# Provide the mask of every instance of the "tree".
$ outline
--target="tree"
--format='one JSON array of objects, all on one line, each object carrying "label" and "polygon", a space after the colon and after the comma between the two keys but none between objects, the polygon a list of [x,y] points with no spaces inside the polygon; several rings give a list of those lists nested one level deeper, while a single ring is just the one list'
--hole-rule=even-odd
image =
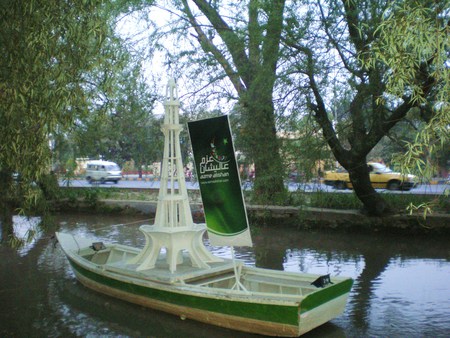
[{"label": "tree", "polygon": [[[356,193],[370,214],[382,214],[389,210],[387,203],[371,186],[366,163],[368,154],[400,121],[404,120],[411,108],[420,108],[423,120],[434,121],[432,125],[439,126],[441,135],[446,131],[445,119],[435,124],[436,108],[446,106],[446,96],[440,94],[444,76],[437,76],[435,70],[443,71],[448,66],[447,57],[443,57],[448,51],[446,22],[448,15],[448,2],[391,0],[309,0],[284,3],[284,1],[257,1],[233,2],[193,0],[174,1],[175,9],[170,12],[178,17],[178,23],[171,24],[170,28],[178,33],[178,39],[173,42],[175,48],[158,45],[167,51],[167,66],[189,73],[193,86],[192,93],[204,93],[204,101],[211,102],[214,97],[220,103],[238,100],[238,111],[242,114],[241,131],[248,152],[256,163],[256,194],[267,202],[273,202],[273,197],[282,189],[279,178],[284,170],[279,155],[279,141],[276,137],[276,128],[280,128],[279,119],[295,110],[311,113],[335,157],[349,172]],[[383,38],[382,30],[395,22],[402,23],[405,18],[412,24],[402,31],[410,37],[403,47],[406,53],[394,48],[389,58],[395,62],[410,54],[412,62],[408,62],[409,78],[401,80],[400,92],[391,91],[389,81],[397,75],[397,68],[382,58],[383,40],[388,46],[390,40]],[[440,57],[430,57],[413,47],[415,28],[424,32],[417,42],[426,53],[438,50]],[[416,20],[402,6],[425,9],[420,15],[421,20]],[[394,31],[397,45],[402,45],[404,38]],[[416,99],[419,91],[428,104]],[[438,39],[425,39],[435,32]],[[276,180],[265,179],[277,176]]]},{"label": "tree", "polygon": [[159,152],[162,145],[162,135],[159,129],[159,122],[153,115],[154,104],[156,97],[145,82],[140,65],[130,61],[130,65],[121,71],[116,72],[114,85],[110,89],[109,93],[104,93],[108,104],[97,109],[93,109],[89,117],[79,122],[73,133],[73,137],[77,146],[76,155],[82,157],[96,158],[100,156],[106,159],[115,161],[121,165],[125,161],[133,159],[138,168],[145,164],[158,160]]},{"label": "tree", "polygon": [[[241,134],[245,141],[245,150],[255,163],[256,173],[254,192],[257,201],[261,203],[281,202],[285,191],[282,178],[284,172],[280,155],[280,146],[276,131],[276,117],[272,94],[276,83],[280,41],[283,25],[284,0],[268,1],[250,0],[246,6],[246,18],[241,17],[242,9],[235,3],[226,4],[219,1],[193,0],[197,10],[185,0],[181,0],[180,9],[184,19],[189,25],[187,30],[185,25],[181,31],[188,39],[192,34],[203,52],[202,66],[206,77],[196,77],[196,80],[206,79],[205,84],[211,86],[225,78],[231,83],[238,100],[243,120]],[[182,50],[181,56],[198,57],[191,51]],[[231,10],[235,17],[229,16]]]},{"label": "tree", "polygon": [[[114,67],[115,59],[106,43],[113,35],[108,9],[101,0],[73,1],[28,0],[24,1],[3,2],[0,8],[0,28],[2,32],[0,39],[0,124],[0,204],[3,242],[13,235],[12,215],[19,206],[23,212],[29,210],[44,192],[37,188],[50,167],[51,153],[49,143],[52,134],[65,130],[86,113],[89,100],[89,73],[100,66],[105,71],[111,71]],[[14,180],[14,174],[18,174],[19,180]]]},{"label": "tree", "polygon": [[140,66],[125,73],[119,86],[118,98],[115,110],[111,115],[112,129],[119,136],[117,152],[113,157],[119,160],[128,160],[133,159],[139,169],[145,164],[157,160],[161,148],[163,143],[162,135],[159,129],[159,121],[154,118],[153,113],[153,108],[156,96],[150,93],[142,75]]},{"label": "tree", "polygon": [[[371,186],[366,162],[368,154],[395,125],[406,117],[411,108],[418,107],[425,114],[435,115],[436,111],[430,110],[430,102],[446,102],[436,96],[437,90],[441,84],[442,79],[436,77],[435,67],[442,69],[447,59],[431,57],[419,52],[408,43],[403,51],[413,56],[407,80],[395,88],[401,91],[389,90],[389,80],[398,75],[394,66],[404,55],[392,48],[391,63],[381,61],[377,55],[377,47],[383,38],[378,28],[386,16],[399,20],[404,19],[404,13],[397,8],[407,2],[400,1],[370,0],[337,0],[321,1],[310,1],[315,4],[304,16],[302,26],[298,17],[294,16],[286,18],[289,24],[286,28],[285,43],[293,53],[300,53],[304,58],[294,60],[291,65],[291,74],[303,75],[309,109],[319,125],[335,157],[348,172],[356,194],[370,214],[379,215],[389,211],[389,207],[383,198]],[[327,84],[331,76],[337,78],[344,90],[351,89],[352,95],[346,113],[339,122],[342,132],[338,133],[333,118],[333,109],[327,103]],[[431,1],[425,2],[430,9],[422,14],[428,23],[427,28],[439,35],[445,27],[443,8]],[[421,46],[434,54],[437,46],[430,39],[421,41]],[[397,41],[402,41],[403,36],[397,35]],[[416,99],[419,92],[422,100]],[[415,2],[413,6],[422,6]]]},{"label": "tree", "polygon": [[287,161],[286,166],[291,174],[297,175],[292,178],[298,181],[308,182],[319,177],[323,170],[329,169],[332,156],[328,146],[321,133],[321,131],[311,116],[303,116],[303,118],[295,119],[288,119],[289,126],[285,126],[286,134],[283,138],[283,156]]},{"label": "tree", "polygon": [[[450,70],[448,66],[448,62],[450,55],[450,1],[437,2],[424,1],[404,2],[397,6],[387,17],[377,29],[380,37],[374,46],[372,54],[363,56],[363,60],[370,69],[377,63],[382,63],[386,65],[392,70],[388,77],[386,90],[389,94],[399,97],[407,88],[411,93],[412,100],[420,107],[418,110],[425,127],[420,129],[415,138],[404,142],[405,149],[397,158],[404,168],[417,171],[427,177],[431,176],[437,168],[432,162],[447,166],[446,159],[448,154],[450,115]],[[424,62],[427,66],[430,78],[434,79],[435,85],[428,91],[422,90],[415,79],[421,75]]]}]

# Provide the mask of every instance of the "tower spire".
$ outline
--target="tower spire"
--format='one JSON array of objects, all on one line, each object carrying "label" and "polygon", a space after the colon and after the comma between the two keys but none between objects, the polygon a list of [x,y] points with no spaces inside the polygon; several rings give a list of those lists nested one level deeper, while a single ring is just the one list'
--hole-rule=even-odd
[{"label": "tower spire", "polygon": [[180,133],[183,129],[179,121],[179,110],[180,104],[175,80],[171,78],[167,84],[164,104],[165,112],[164,121],[161,127],[164,137],[164,150],[160,184],[155,221],[154,225],[143,225],[139,228],[146,238],[146,244],[140,253],[129,261],[129,264],[137,264],[136,270],[141,271],[155,268],[162,249],[166,248],[165,259],[170,272],[174,273],[177,269],[177,265],[183,264],[185,256],[184,252],[189,256],[192,267],[206,269],[211,267],[206,263],[219,262],[223,260],[214,256],[205,247],[202,240],[206,228],[205,224],[194,224],[190,207],[186,186],[180,147]]},{"label": "tower spire", "polygon": [[164,122],[160,129],[164,135],[164,148],[160,187],[158,198],[157,209],[155,221],[155,225],[162,227],[176,228],[181,227],[189,227],[193,225],[193,221],[187,192],[180,147],[180,132],[184,129],[179,122],[179,111],[180,103],[178,97],[178,92],[175,80],[171,77],[166,87],[166,95],[164,103],[165,114],[164,118]]}]

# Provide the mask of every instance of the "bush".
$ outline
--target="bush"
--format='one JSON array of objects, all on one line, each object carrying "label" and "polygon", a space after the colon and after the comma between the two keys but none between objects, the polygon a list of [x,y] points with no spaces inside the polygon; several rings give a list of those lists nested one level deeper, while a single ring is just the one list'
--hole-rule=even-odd
[{"label": "bush", "polygon": [[[343,193],[321,192],[313,193],[295,192],[290,194],[290,198],[287,204],[293,206],[304,205],[312,207],[335,209],[359,209],[363,208],[363,205],[354,193]],[[406,210],[411,205],[420,206],[426,204],[431,206],[432,210],[447,212],[450,210],[450,203],[448,196],[442,195],[425,195],[403,194],[391,194],[389,193],[382,196],[393,209],[398,210]]]},{"label": "bush", "polygon": [[326,192],[328,193],[320,192],[315,193],[310,193],[309,206],[314,207],[326,208],[333,209],[359,209],[364,206],[354,193],[338,193]]}]

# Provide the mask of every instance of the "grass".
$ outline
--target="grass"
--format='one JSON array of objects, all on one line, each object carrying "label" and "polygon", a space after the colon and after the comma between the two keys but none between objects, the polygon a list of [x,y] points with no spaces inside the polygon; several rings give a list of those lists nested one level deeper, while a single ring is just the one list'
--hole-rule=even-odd
[{"label": "grass", "polygon": [[[349,209],[361,209],[363,206],[354,193],[315,192],[315,193],[296,192],[288,193],[288,197],[284,204],[288,206],[304,206],[342,210]],[[156,202],[158,193],[156,190],[143,190],[135,191],[128,189],[111,188],[107,189],[95,188],[73,188],[67,189],[63,188],[60,193],[62,199],[67,199],[71,200],[78,199],[83,199],[91,204],[95,204],[100,199],[133,200],[142,201],[151,201]],[[411,204],[416,206],[427,205],[431,205],[432,209],[447,212],[450,210],[450,202],[448,196],[401,194],[382,194],[383,198],[395,209],[400,210],[406,210]],[[199,192],[189,191],[188,194],[191,202],[200,202]],[[250,193],[245,192],[244,197],[247,204],[252,204]]]},{"label": "grass", "polygon": [[354,193],[333,193],[335,192],[328,193],[322,192],[319,192],[311,194],[309,206],[314,207],[326,208],[333,209],[359,209],[364,206]]},{"label": "grass", "polygon": [[[450,209],[450,202],[447,195],[426,195],[404,194],[392,194],[380,193],[385,200],[393,209],[400,210],[405,210],[412,205],[417,206],[426,205],[430,205],[433,209],[448,212]],[[364,206],[354,193],[348,193],[318,192],[314,193],[306,194],[308,198],[306,205],[314,207],[345,210],[346,209],[360,209]],[[296,197],[294,199],[300,199],[303,197]]]}]

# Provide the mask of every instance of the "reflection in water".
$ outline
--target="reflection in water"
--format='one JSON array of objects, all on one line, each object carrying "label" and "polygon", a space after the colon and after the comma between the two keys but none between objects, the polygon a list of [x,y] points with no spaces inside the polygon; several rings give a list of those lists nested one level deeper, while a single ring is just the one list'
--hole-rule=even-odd
[{"label": "reflection in water", "polygon": [[13,225],[14,236],[17,240],[17,242],[13,244],[13,246],[19,248],[18,253],[21,255],[26,255],[29,250],[31,249],[42,234],[41,230],[39,226],[41,219],[40,217],[29,217],[21,216],[15,215],[17,216],[13,216]]},{"label": "reflection in water", "polygon": [[[381,331],[387,326],[394,328],[398,332],[410,333],[423,337],[432,337],[434,328],[440,326],[450,331],[450,295],[449,291],[450,273],[448,269],[448,261],[441,259],[432,260],[428,259],[403,259],[396,257],[391,260],[383,273],[375,282],[376,287],[373,292],[368,321],[370,326],[370,331]],[[446,316],[437,316],[437,313],[446,314]],[[414,322],[414,331],[410,325]]]},{"label": "reflection in water", "polygon": [[283,265],[283,269],[286,271],[301,272],[317,274],[329,274],[337,276],[347,276],[356,279],[361,273],[365,266],[364,261],[364,257],[360,256],[352,257],[346,257],[337,252],[326,253],[314,250],[306,249],[287,249]]},{"label": "reflection in water", "polygon": [[[274,227],[262,228],[253,236],[255,244],[253,248],[235,248],[235,256],[251,265],[262,267],[321,274],[349,276],[356,280],[344,315],[308,333],[304,337],[373,337],[377,336],[394,337],[446,337],[450,326],[450,265],[448,259],[448,243],[446,239],[406,237],[376,234],[367,235],[342,233],[309,232]],[[130,304],[90,291],[77,282],[64,255],[49,234],[44,234],[19,252],[6,247],[0,248],[0,336],[118,336],[137,337],[141,336],[162,337],[251,337],[251,335],[219,328],[187,320],[183,321],[176,317]],[[91,238],[96,241],[118,242],[140,247],[144,246],[144,238],[138,230],[139,226],[149,222],[138,218],[68,215],[61,215],[57,220],[60,230]],[[207,246],[216,256],[231,257],[231,249],[224,247],[213,247]]]}]

